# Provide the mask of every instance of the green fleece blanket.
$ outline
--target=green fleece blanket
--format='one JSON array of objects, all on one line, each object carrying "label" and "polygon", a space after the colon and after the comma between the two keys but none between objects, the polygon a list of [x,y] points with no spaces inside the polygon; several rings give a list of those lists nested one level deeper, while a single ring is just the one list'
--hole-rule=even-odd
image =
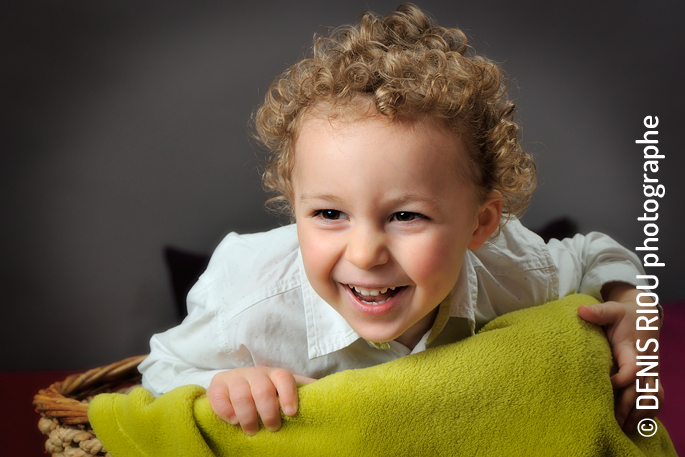
[{"label": "green fleece blanket", "polygon": [[662,424],[654,436],[645,438],[636,433],[626,437],[614,418],[612,387],[609,378],[613,358],[602,330],[577,318],[577,306],[596,302],[591,297],[575,295],[542,306],[514,312],[496,319],[471,338],[371,368],[340,372],[299,388],[300,410],[296,417],[283,417],[284,425],[277,433],[262,429],[254,436],[245,436],[239,427],[224,423],[213,414],[201,386],[184,386],[156,399],[147,391],[139,388],[128,395],[103,393],[92,400],[88,415],[96,434],[114,457],[171,456],[529,456],[676,456],[675,450]]}]

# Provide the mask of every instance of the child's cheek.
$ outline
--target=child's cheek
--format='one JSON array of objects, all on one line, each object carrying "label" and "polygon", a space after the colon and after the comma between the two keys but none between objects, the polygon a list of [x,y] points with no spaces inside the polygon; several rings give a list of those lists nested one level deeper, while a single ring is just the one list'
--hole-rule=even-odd
[{"label": "child's cheek", "polygon": [[334,292],[335,287],[331,278],[333,269],[335,262],[335,256],[331,253],[332,245],[314,233],[304,233],[300,245],[306,273],[309,280],[316,292],[324,298],[328,295]]},{"label": "child's cheek", "polygon": [[445,295],[454,287],[460,272],[466,248],[458,244],[447,242],[441,242],[444,240],[433,240],[432,242],[423,244],[411,255],[411,260],[408,264],[413,271],[413,275],[416,283],[424,286],[428,292]]}]

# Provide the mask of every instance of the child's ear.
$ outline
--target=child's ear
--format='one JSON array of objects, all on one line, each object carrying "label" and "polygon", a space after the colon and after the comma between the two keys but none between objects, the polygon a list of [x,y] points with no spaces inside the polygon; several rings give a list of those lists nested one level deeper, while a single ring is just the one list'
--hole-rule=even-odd
[{"label": "child's ear", "polygon": [[476,222],[468,248],[472,250],[477,249],[498,229],[502,213],[502,197],[500,191],[493,191],[488,197],[485,203],[480,206],[479,211],[476,217]]}]

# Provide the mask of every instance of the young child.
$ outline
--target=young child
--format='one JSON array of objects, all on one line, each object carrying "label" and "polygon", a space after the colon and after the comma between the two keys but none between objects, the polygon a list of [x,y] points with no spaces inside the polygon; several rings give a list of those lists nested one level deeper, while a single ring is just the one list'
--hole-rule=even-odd
[{"label": "young child", "polygon": [[269,431],[280,428],[280,410],[292,417],[298,406],[296,386],[344,369],[368,367],[466,337],[497,316],[523,307],[539,305],[574,292],[592,295],[606,303],[578,309],[581,318],[604,327],[620,369],[611,379],[617,391],[616,419],[629,432],[642,417],[654,417],[657,411],[635,409],[636,275],[643,274],[638,257],[598,232],[546,244],[515,218],[524,210],[535,185],[535,164],[518,144],[513,104],[508,100],[501,68],[482,57],[469,55],[462,31],[437,27],[417,6],[403,5],[383,19],[367,12],[357,26],[338,29],[329,37],[316,39],[312,56],[291,67],[274,82],[255,118],[258,137],[272,151],[263,181],[294,219],[296,224],[252,235],[229,234],[218,246],[207,269],[188,295],[188,317],[181,325],[151,339],[151,356],[141,366],[144,386],[157,396],[183,384],[205,385],[212,408],[223,419],[254,435],[262,422]]}]

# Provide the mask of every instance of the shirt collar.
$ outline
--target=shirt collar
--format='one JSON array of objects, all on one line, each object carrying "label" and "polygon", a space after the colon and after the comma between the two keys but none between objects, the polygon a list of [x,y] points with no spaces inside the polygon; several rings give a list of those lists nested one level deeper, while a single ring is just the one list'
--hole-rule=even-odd
[{"label": "shirt collar", "polygon": [[329,305],[315,292],[306,275],[302,259],[301,251],[298,250],[298,264],[299,268],[307,334],[308,356],[312,359],[332,353],[348,346],[360,338],[340,314]]},{"label": "shirt collar", "polygon": [[468,250],[463,260],[459,277],[450,295],[449,310],[449,317],[459,317],[466,318],[469,323],[472,335],[475,331],[475,313],[478,296],[478,279],[475,268],[474,262],[475,256],[471,250]]},{"label": "shirt collar", "polygon": [[[301,251],[298,250],[298,262],[307,333],[308,355],[311,360],[332,353],[350,345],[361,338],[351,327],[344,318],[329,305],[315,292],[306,275],[302,259]],[[432,327],[419,344],[412,352],[417,352],[433,341],[440,334],[450,317],[461,317],[466,318],[473,334],[475,327],[475,308],[477,296],[477,278],[472,259],[472,252],[468,250],[463,261],[459,277],[449,296],[440,304],[438,314]],[[383,345],[383,348],[391,348],[391,345]]]}]

